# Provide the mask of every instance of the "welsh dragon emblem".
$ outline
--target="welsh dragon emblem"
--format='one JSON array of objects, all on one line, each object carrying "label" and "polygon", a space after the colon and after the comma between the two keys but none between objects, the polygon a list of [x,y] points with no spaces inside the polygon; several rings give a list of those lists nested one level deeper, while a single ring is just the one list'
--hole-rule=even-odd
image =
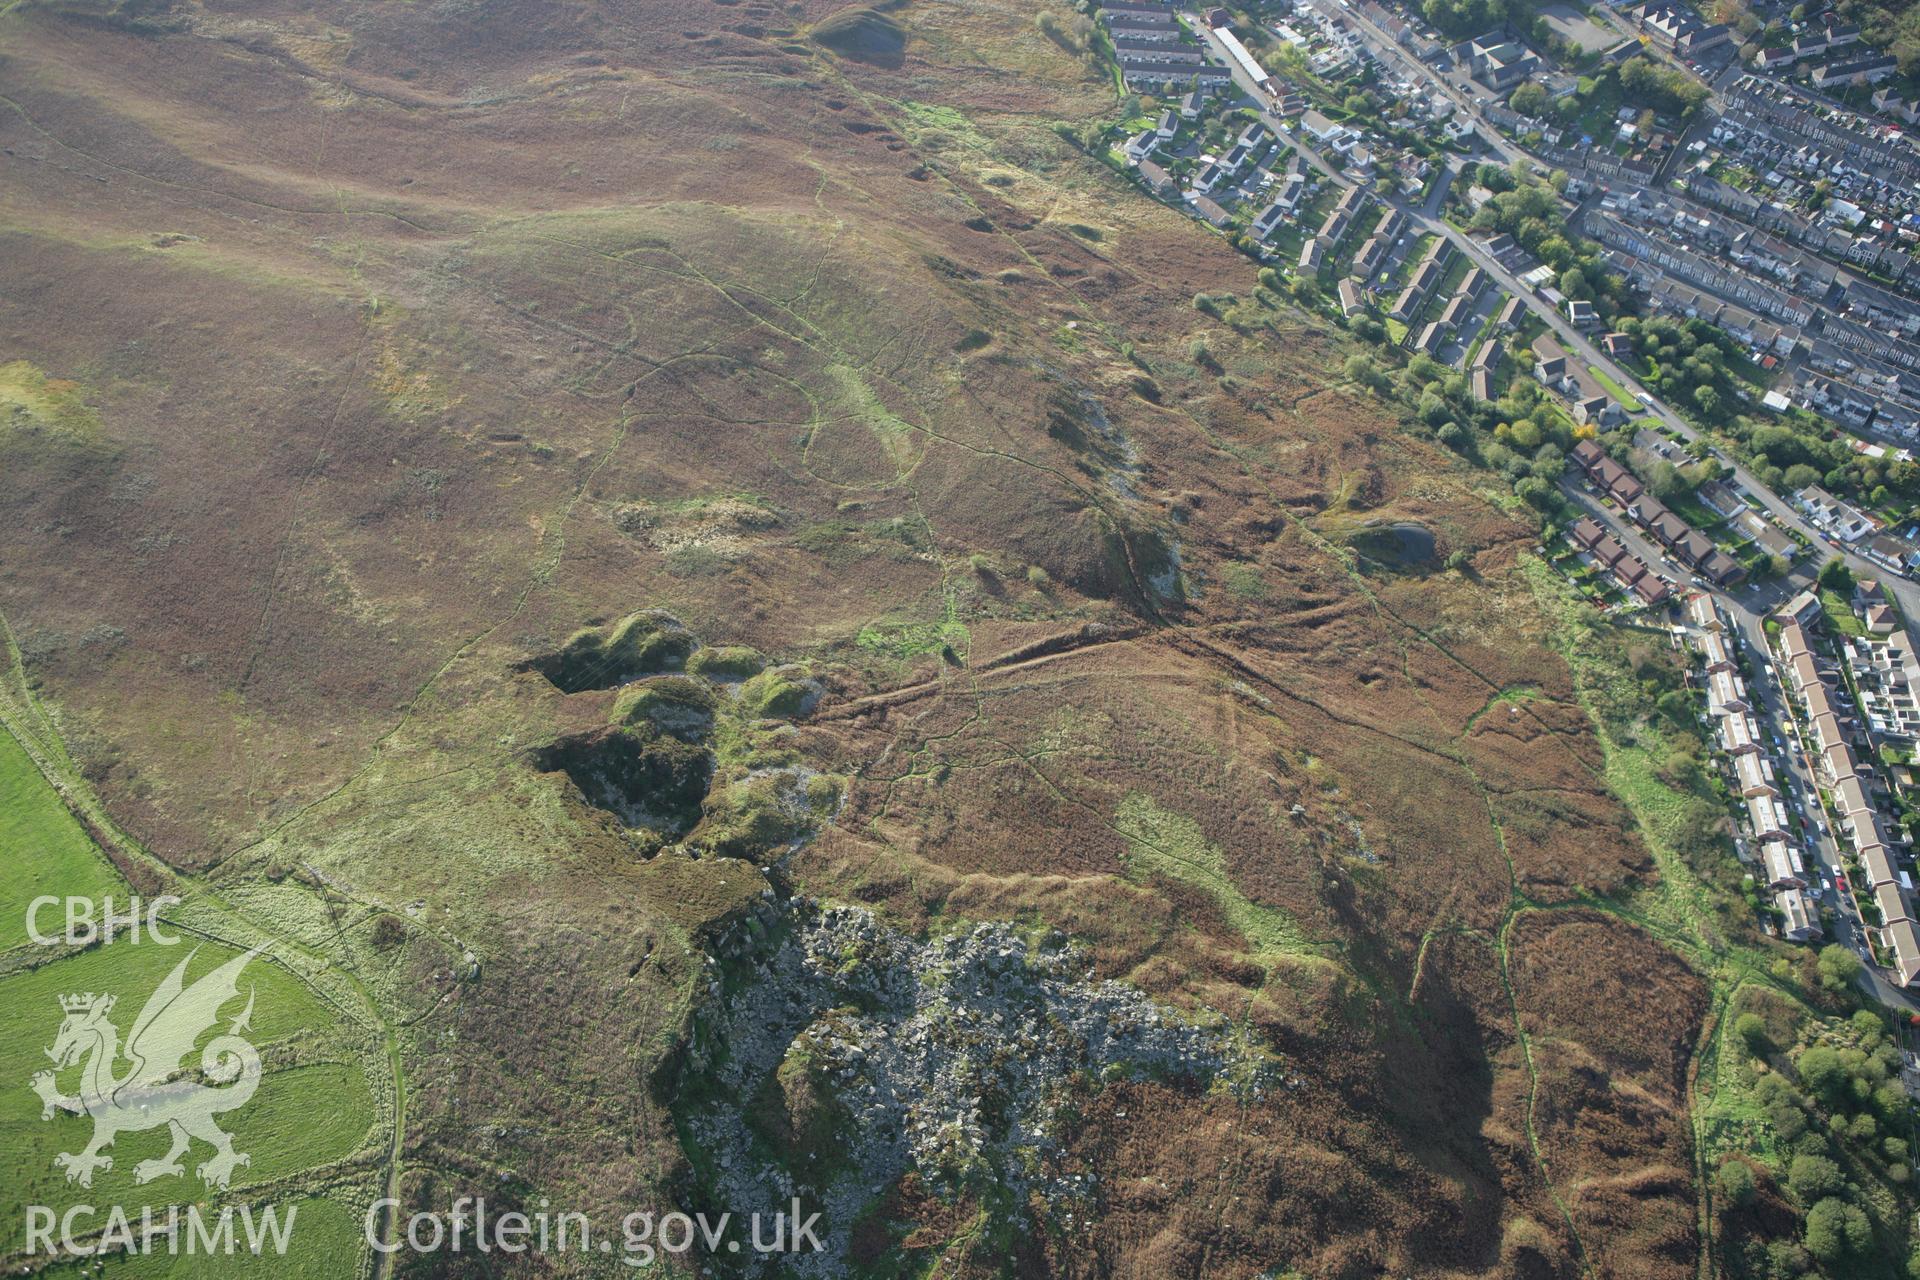
[{"label": "welsh dragon emblem", "polygon": [[[172,1145],[164,1156],[140,1162],[133,1172],[138,1183],[185,1173],[181,1161],[195,1138],[214,1147],[214,1155],[196,1169],[202,1180],[213,1187],[226,1188],[236,1167],[250,1163],[250,1157],[235,1150],[232,1137],[215,1123],[215,1116],[244,1106],[257,1090],[263,1066],[256,1048],[238,1033],[247,1030],[254,1002],[250,991],[245,1009],[201,1050],[197,1074],[184,1064],[203,1033],[217,1022],[221,1008],[238,995],[239,974],[259,953],[258,948],[230,961],[186,987],[183,977],[198,948],[179,963],[146,1001],[121,1048],[118,1027],[108,1018],[116,1002],[112,995],[89,993],[59,997],[64,1018],[53,1046],[46,1051],[55,1069],[36,1073],[31,1085],[43,1102],[41,1118],[48,1121],[60,1110],[93,1117],[94,1135],[83,1151],[55,1155],[54,1166],[65,1169],[67,1181],[90,1187],[95,1170],[112,1169],[113,1159],[104,1153],[120,1132],[169,1127]],[[59,1093],[55,1075],[82,1063],[78,1093],[72,1096]],[[115,1070],[122,1057],[131,1065],[120,1075]]]}]

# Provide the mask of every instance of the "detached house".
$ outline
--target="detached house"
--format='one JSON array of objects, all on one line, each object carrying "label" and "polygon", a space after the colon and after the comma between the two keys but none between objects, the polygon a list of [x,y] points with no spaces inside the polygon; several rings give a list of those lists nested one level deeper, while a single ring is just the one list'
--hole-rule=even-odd
[{"label": "detached house", "polygon": [[1584,424],[1609,425],[1620,416],[1618,406],[1606,396],[1594,396],[1578,400],[1573,407],[1573,413],[1577,422]]},{"label": "detached house", "polygon": [[1276,200],[1253,219],[1250,229],[1257,238],[1263,242],[1271,238],[1285,220],[1288,211]]},{"label": "detached house", "polygon": [[1357,284],[1350,278],[1343,278],[1336,287],[1343,316],[1350,319],[1366,310],[1366,303]]}]

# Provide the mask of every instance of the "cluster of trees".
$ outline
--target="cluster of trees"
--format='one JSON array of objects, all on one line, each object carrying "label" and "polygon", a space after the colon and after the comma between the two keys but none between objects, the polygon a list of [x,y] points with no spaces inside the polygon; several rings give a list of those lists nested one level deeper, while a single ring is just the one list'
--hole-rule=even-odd
[{"label": "cluster of trees", "polygon": [[[1899,1186],[1911,1179],[1907,1096],[1899,1080],[1901,1057],[1879,1014],[1863,1008],[1799,1054],[1790,1071],[1764,1070],[1753,1077],[1751,1089],[1779,1143],[1783,1189],[1801,1212],[1798,1239],[1749,1239],[1730,1262],[1736,1274],[1793,1277],[1818,1268],[1833,1276],[1883,1272],[1863,1179],[1880,1178]],[[1758,1183],[1747,1157],[1734,1157],[1717,1171],[1713,1182],[1723,1210],[1738,1214],[1758,1198]],[[1842,946],[1828,946],[1818,960],[1822,985],[1849,988],[1861,962]],[[1734,1031],[1754,1058],[1780,1060],[1764,1019],[1748,1012],[1735,1020]],[[1920,1278],[1920,1251],[1906,1261],[1908,1273]]]},{"label": "cluster of trees", "polygon": [[1719,462],[1708,459],[1680,465],[1665,460],[1657,461],[1648,469],[1644,478],[1648,489],[1663,502],[1669,504],[1691,497],[1700,486],[1721,477],[1727,469]]},{"label": "cluster of trees", "polygon": [[1901,76],[1911,76],[1920,72],[1920,9],[1905,0],[1839,0],[1835,7],[1845,19],[1860,24],[1865,42],[1884,48],[1896,58]]},{"label": "cluster of trees", "polygon": [[1481,164],[1474,173],[1475,182],[1496,193],[1474,215],[1472,224],[1476,229],[1506,232],[1524,249],[1560,273],[1561,291],[1570,297],[1591,300],[1607,316],[1620,310],[1622,281],[1607,270],[1597,248],[1569,231],[1557,195],[1565,186],[1566,174],[1557,172],[1543,182],[1517,162],[1511,170],[1490,164]]},{"label": "cluster of trees", "polygon": [[1643,380],[1674,407],[1702,424],[1725,431],[1756,476],[1771,489],[1793,491],[1814,483],[1878,509],[1906,506],[1920,500],[1920,464],[1893,458],[1873,458],[1855,452],[1837,430],[1799,414],[1771,422],[1739,411],[1744,401],[1730,372],[1731,363],[1743,354],[1730,337],[1705,321],[1658,316],[1641,318],[1622,316],[1617,327],[1633,339],[1639,359],[1644,362]]},{"label": "cluster of trees", "polygon": [[1741,356],[1740,349],[1719,329],[1701,320],[1656,316],[1644,318],[1622,317],[1618,328],[1633,340],[1636,353],[1645,366],[1644,380],[1676,407],[1710,425],[1724,425],[1738,402],[1736,387],[1728,371],[1729,362]]},{"label": "cluster of trees", "polygon": [[1526,0],[1424,0],[1421,10],[1428,22],[1441,32],[1458,36],[1477,35],[1497,25],[1512,21],[1524,26],[1529,25],[1534,16]]},{"label": "cluster of trees", "polygon": [[[1831,944],[1820,951],[1816,967],[1823,989],[1836,994],[1850,991],[1863,970],[1863,962],[1850,950],[1837,944]],[[1851,574],[1839,560],[1829,562],[1838,566],[1841,573],[1846,575],[1848,590],[1851,586]],[[1822,585],[1827,585],[1836,579],[1830,579],[1823,573]]]},{"label": "cluster of trees", "polygon": [[1564,503],[1555,485],[1567,466],[1567,454],[1578,436],[1565,417],[1553,409],[1539,385],[1530,379],[1516,379],[1501,400],[1490,405],[1474,398],[1463,374],[1417,353],[1396,376],[1364,353],[1350,357],[1344,370],[1352,381],[1381,396],[1397,396],[1448,447],[1508,478],[1516,494],[1537,510],[1557,514]]},{"label": "cluster of trees", "polygon": [[1084,55],[1096,51],[1094,35],[1096,29],[1092,19],[1083,13],[1062,14],[1049,10],[1041,10],[1035,18],[1036,29],[1066,52],[1078,55]]},{"label": "cluster of trees", "polygon": [[1599,60],[1598,51],[1590,53],[1576,43],[1566,41],[1546,23],[1538,11],[1542,6],[1539,0],[1423,0],[1419,10],[1438,31],[1459,37],[1480,35],[1502,24],[1509,25],[1562,65],[1591,66]]},{"label": "cluster of trees", "polygon": [[1630,58],[1616,70],[1624,102],[1652,107],[1657,112],[1689,119],[1698,112],[1711,95],[1707,86],[1675,68],[1640,55]]},{"label": "cluster of trees", "polygon": [[1576,91],[1558,98],[1551,97],[1542,85],[1530,81],[1517,87],[1508,100],[1512,110],[1539,120],[1555,119],[1564,125],[1572,125],[1599,103],[1632,106],[1638,113],[1638,123],[1644,128],[1651,126],[1656,115],[1662,114],[1686,120],[1694,116],[1709,97],[1705,86],[1663,64],[1638,56],[1617,67],[1609,67],[1579,79]]},{"label": "cluster of trees", "polygon": [[[1704,425],[1725,430],[1739,456],[1770,489],[1790,492],[1814,483],[1877,509],[1911,509],[1920,518],[1920,463],[1857,454],[1837,432],[1798,416],[1774,423],[1735,411],[1743,402],[1727,367],[1741,353],[1728,336],[1699,319],[1621,316],[1615,322],[1633,341],[1643,365],[1642,378],[1672,405]],[[1416,355],[1402,375],[1401,397],[1446,445],[1508,475],[1520,495],[1541,510],[1553,511],[1554,454],[1538,457],[1542,445],[1552,446],[1561,462],[1573,439],[1570,427],[1533,380],[1516,377],[1501,401],[1491,406],[1472,399],[1463,376]],[[1645,477],[1655,495],[1671,503],[1717,475],[1720,464],[1704,461],[1681,465],[1657,463]],[[1348,360],[1347,376],[1381,395],[1391,394],[1395,382],[1374,358],[1362,355]],[[1352,333],[1366,341],[1382,345],[1388,336],[1377,320],[1362,316],[1351,324]],[[1584,268],[1569,267],[1562,275],[1563,292],[1581,297],[1578,285],[1591,279]],[[1518,186],[1495,197],[1495,202],[1538,189]],[[1543,483],[1521,487],[1529,474]]]},{"label": "cluster of trees", "polygon": [[[1544,87],[1536,81],[1527,81],[1515,88],[1508,101],[1512,109],[1524,115],[1538,118],[1543,117],[1552,106],[1552,101]],[[1559,100],[1564,103],[1572,103],[1577,112],[1577,99],[1570,97]]]},{"label": "cluster of trees", "polygon": [[1746,454],[1757,476],[1772,489],[1793,491],[1814,483],[1877,508],[1904,506],[1920,498],[1920,465],[1893,458],[1874,458],[1859,454],[1829,429],[1818,428],[1809,421],[1791,419],[1781,423],[1758,423],[1743,417],[1735,421],[1733,434]]}]

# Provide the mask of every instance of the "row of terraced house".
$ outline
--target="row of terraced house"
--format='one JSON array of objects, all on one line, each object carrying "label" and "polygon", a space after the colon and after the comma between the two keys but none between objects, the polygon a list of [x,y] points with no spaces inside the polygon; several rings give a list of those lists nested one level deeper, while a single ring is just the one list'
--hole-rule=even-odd
[{"label": "row of terraced house", "polygon": [[1717,586],[1731,585],[1746,576],[1739,562],[1648,492],[1628,468],[1611,458],[1592,440],[1582,440],[1575,445],[1569,456],[1601,494],[1614,500],[1622,510],[1678,560]]},{"label": "row of terraced house", "polygon": [[1712,595],[1703,592],[1690,596],[1685,610],[1699,656],[1716,744],[1729,762],[1732,786],[1745,808],[1753,844],[1747,855],[1758,867],[1757,878],[1772,893],[1784,936],[1793,941],[1812,941],[1823,934],[1816,902],[1807,892],[1810,882],[1801,848],[1794,840],[1787,812],[1737,665],[1738,638],[1728,631]]},{"label": "row of terraced house", "polygon": [[1651,607],[1663,604],[1671,598],[1672,590],[1656,569],[1635,556],[1597,521],[1590,517],[1582,517],[1571,526],[1569,535],[1574,545],[1588,556],[1595,566],[1608,572],[1624,591],[1630,592],[1641,604]]},{"label": "row of terraced house", "polygon": [[1920,921],[1916,921],[1908,891],[1898,871],[1879,806],[1873,801],[1878,785],[1870,768],[1864,767],[1854,752],[1853,718],[1841,695],[1837,697],[1828,674],[1809,642],[1806,626],[1821,614],[1818,599],[1804,595],[1791,602],[1779,616],[1778,657],[1784,683],[1801,702],[1807,728],[1802,740],[1838,819],[1837,837],[1844,831],[1865,883],[1852,885],[1857,901],[1872,904],[1879,914],[1878,935],[1882,951],[1890,956],[1895,979],[1905,987],[1920,977]]},{"label": "row of terraced house", "polygon": [[1209,63],[1199,47],[1186,41],[1173,4],[1151,0],[1115,0],[1101,5],[1099,17],[1113,46],[1115,57],[1128,89],[1138,92],[1161,92],[1175,88],[1225,87],[1232,80],[1229,70]]}]

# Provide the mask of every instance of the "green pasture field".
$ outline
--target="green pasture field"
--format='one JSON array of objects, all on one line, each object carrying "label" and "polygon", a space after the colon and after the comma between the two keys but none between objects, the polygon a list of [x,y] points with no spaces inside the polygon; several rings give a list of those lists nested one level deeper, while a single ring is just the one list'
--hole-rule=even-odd
[{"label": "green pasture field", "polygon": [[[122,1275],[132,1278],[254,1276],[325,1277],[355,1274],[363,1248],[357,1213],[301,1178],[351,1156],[368,1142],[377,1111],[360,1053],[360,1033],[292,972],[262,955],[239,975],[238,992],[198,1036],[182,1067],[191,1077],[200,1067],[199,1049],[234,1025],[250,997],[254,1003],[244,1035],[264,1060],[260,1086],[245,1104],[215,1118],[251,1162],[236,1169],[226,1194],[206,1185],[196,1172],[213,1149],[196,1140],[181,1159],[185,1173],[135,1184],[135,1166],[167,1152],[167,1128],[123,1129],[107,1152],[114,1165],[96,1171],[90,1188],[69,1182],[54,1156],[85,1149],[95,1128],[92,1118],[61,1110],[46,1120],[31,1080],[52,1065],[46,1055],[65,1019],[59,997],[84,991],[110,994],[117,1000],[109,1016],[122,1044],[148,998],[182,960],[188,985],[239,953],[237,948],[180,931],[178,945],[125,940],[59,956],[35,967],[25,928],[25,908],[35,895],[125,896],[128,890],[13,736],[0,730],[0,843],[9,870],[0,889],[0,947],[22,965],[0,979],[0,1258],[26,1246],[26,1206],[97,1206],[96,1231],[112,1206],[120,1206],[137,1224],[141,1208],[197,1204],[214,1213],[227,1202],[302,1207],[285,1257],[124,1256],[60,1264],[47,1275]],[[55,1081],[63,1094],[77,1093],[85,1063],[59,1070]],[[117,1076],[129,1070],[124,1055],[113,1065]]]},{"label": "green pasture field", "polygon": [[[19,742],[8,732],[0,728],[0,863],[7,871],[0,878],[0,952],[27,944],[26,915],[32,899],[42,896],[81,896],[97,900],[112,895],[125,900],[129,891],[45,779]],[[59,911],[43,911],[40,922],[43,932],[65,926]]]},{"label": "green pasture field", "polygon": [[[0,1206],[0,1251],[25,1244],[25,1205],[118,1204],[137,1215],[139,1208],[205,1200],[209,1190],[194,1171],[212,1152],[197,1141],[183,1158],[187,1173],[136,1186],[133,1169],[141,1160],[163,1156],[169,1141],[166,1129],[123,1130],[108,1152],[114,1167],[96,1172],[91,1189],[68,1183],[53,1157],[85,1148],[93,1129],[92,1118],[61,1111],[46,1121],[30,1080],[50,1065],[43,1051],[53,1043],[63,1017],[58,998],[74,992],[106,992],[118,996],[110,1019],[124,1037],[148,996],[180,961],[193,954],[185,979],[189,984],[235,954],[231,947],[119,943],[88,950],[0,981],[0,1096],[0,1169],[5,1170]],[[373,1105],[364,1072],[347,1048],[330,1056],[328,1040],[338,1040],[336,1018],[298,978],[262,958],[240,975],[239,992],[197,1040],[196,1049],[226,1031],[251,995],[255,1004],[246,1037],[260,1051],[266,1067],[257,1091],[245,1105],[215,1118],[252,1162],[235,1171],[230,1190],[239,1193],[348,1156],[363,1144],[373,1121]],[[75,1091],[82,1068],[73,1066],[56,1077],[62,1093]],[[198,1052],[189,1052],[184,1064],[197,1071]]]},{"label": "green pasture field", "polygon": [[[76,1260],[53,1267],[42,1273],[49,1280],[254,1280],[335,1280],[355,1273],[352,1261],[365,1249],[362,1219],[352,1210],[331,1199],[316,1197],[274,1201],[283,1222],[288,1211],[294,1212],[289,1249],[283,1257],[268,1253],[257,1257],[244,1251],[213,1256],[158,1252],[145,1255]],[[237,1220],[234,1226],[235,1237],[244,1242],[245,1230]]]}]

